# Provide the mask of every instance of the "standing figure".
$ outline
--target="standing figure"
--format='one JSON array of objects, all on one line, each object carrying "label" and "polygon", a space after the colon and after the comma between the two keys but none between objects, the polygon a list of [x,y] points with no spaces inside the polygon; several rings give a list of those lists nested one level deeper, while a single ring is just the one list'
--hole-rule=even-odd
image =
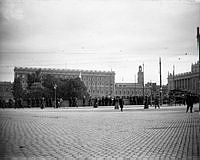
[{"label": "standing figure", "polygon": [[83,106],[85,106],[85,96],[83,96]]},{"label": "standing figure", "polygon": [[76,107],[78,107],[78,98],[76,97],[75,99],[76,103]]},{"label": "standing figure", "polygon": [[45,98],[43,96],[42,99],[41,109],[44,109],[45,107]]},{"label": "standing figure", "polygon": [[30,109],[32,106],[32,99],[30,98],[28,98],[29,103],[28,106]]},{"label": "standing figure", "polygon": [[193,111],[193,97],[191,93],[190,98],[190,113],[194,112]]},{"label": "standing figure", "polygon": [[160,108],[159,103],[158,97],[156,97],[155,100],[155,110],[157,107]]},{"label": "standing figure", "polygon": [[123,98],[120,98],[119,101],[119,105],[122,113],[123,109],[123,104],[124,106]]},{"label": "standing figure", "polygon": [[186,99],[186,103],[187,105],[186,114],[189,110],[190,107],[190,113],[192,113],[193,107],[193,99],[191,94],[187,94]]},{"label": "standing figure", "polygon": [[144,109],[148,109],[149,108],[149,104],[148,97],[146,95],[145,98]]},{"label": "standing figure", "polygon": [[19,98],[18,101],[19,108],[22,108],[23,107],[22,102],[22,98]]},{"label": "standing figure", "polygon": [[61,97],[59,100],[59,107],[61,107],[63,100]]},{"label": "standing figure", "polygon": [[97,108],[98,106],[98,100],[95,96],[94,102],[94,106],[92,107]]},{"label": "standing figure", "polygon": [[115,102],[115,109],[119,109],[119,99],[120,98],[116,97]]}]

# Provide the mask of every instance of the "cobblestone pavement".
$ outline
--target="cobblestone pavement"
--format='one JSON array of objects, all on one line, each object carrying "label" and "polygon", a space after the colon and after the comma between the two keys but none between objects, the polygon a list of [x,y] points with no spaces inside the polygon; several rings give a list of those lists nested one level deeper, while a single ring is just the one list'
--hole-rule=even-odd
[{"label": "cobblestone pavement", "polygon": [[[135,107],[131,106],[125,106],[123,113],[110,107],[88,108],[74,108],[70,109],[64,108],[55,109],[51,108],[46,108],[42,110],[38,108],[24,109],[0,109],[0,159],[87,159],[200,159],[200,116],[199,112],[185,113],[186,106],[161,107],[160,109],[149,108],[145,110],[140,106]],[[194,110],[198,109],[198,105],[194,105]]]}]

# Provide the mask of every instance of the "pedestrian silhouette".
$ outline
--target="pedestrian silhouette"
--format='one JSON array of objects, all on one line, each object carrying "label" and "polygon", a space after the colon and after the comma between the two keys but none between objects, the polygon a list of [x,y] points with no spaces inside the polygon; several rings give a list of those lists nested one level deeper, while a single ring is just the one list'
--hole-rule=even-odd
[{"label": "pedestrian silhouette", "polygon": [[123,111],[123,104],[124,106],[123,98],[120,98],[119,100],[119,104],[121,111],[122,113]]},{"label": "pedestrian silhouette", "polygon": [[186,114],[189,110],[190,108],[190,113],[192,113],[193,107],[193,98],[190,92],[188,95],[187,93],[186,99],[186,103],[187,105]]},{"label": "pedestrian silhouette", "polygon": [[159,100],[157,96],[155,99],[155,110],[157,107],[160,108],[159,104]]}]

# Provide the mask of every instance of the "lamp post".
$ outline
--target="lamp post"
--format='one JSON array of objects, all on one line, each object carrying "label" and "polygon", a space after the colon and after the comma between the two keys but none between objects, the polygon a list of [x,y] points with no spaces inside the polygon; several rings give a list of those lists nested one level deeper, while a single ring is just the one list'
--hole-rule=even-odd
[{"label": "lamp post", "polygon": [[162,105],[162,87],[160,87],[160,105]]},{"label": "lamp post", "polygon": [[55,109],[56,107],[56,93],[57,85],[55,83],[54,87],[55,93]]},{"label": "lamp post", "polygon": [[151,93],[150,97],[151,105],[152,107],[152,83],[150,83],[150,95]]},{"label": "lamp post", "polygon": [[143,87],[143,104],[145,104],[145,90],[144,77],[144,62],[143,65],[143,85],[142,83]]},{"label": "lamp post", "polygon": [[159,70],[160,74],[160,105],[162,105],[162,81],[161,68],[161,56],[159,59],[159,68],[160,72]]},{"label": "lamp post", "polygon": [[[197,27],[197,42],[198,48],[197,48],[199,55],[199,93],[200,91],[200,38],[199,27]],[[198,96],[199,96],[199,113],[200,111],[200,92]]]}]

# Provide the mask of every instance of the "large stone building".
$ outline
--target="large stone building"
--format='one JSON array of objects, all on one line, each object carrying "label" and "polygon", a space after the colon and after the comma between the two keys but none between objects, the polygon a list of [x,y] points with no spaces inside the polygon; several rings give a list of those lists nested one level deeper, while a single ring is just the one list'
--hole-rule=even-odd
[{"label": "large stone building", "polygon": [[68,79],[72,78],[81,77],[82,80],[86,86],[89,94],[93,97],[103,97],[108,96],[112,97],[117,96],[126,98],[129,97],[135,97],[133,96],[143,97],[143,92],[144,90],[144,95],[149,97],[152,96],[154,97],[155,91],[153,83],[148,83],[144,86],[144,74],[142,68],[142,66],[139,66],[139,68],[137,76],[137,83],[115,83],[115,72],[111,71],[93,71],[83,70],[63,69],[59,69],[39,68],[15,67],[14,69],[15,77],[20,77],[21,79],[22,86],[25,90],[28,85],[27,82],[28,74],[30,74],[34,73],[40,69],[41,73],[41,76],[46,75],[52,75],[57,78],[61,78]]},{"label": "large stone building", "polygon": [[52,75],[57,78],[62,78],[67,79],[79,77],[81,76],[81,78],[87,88],[89,94],[93,97],[112,96],[114,96],[115,78],[115,72],[111,71],[95,71],[83,70],[63,69],[58,69],[40,68],[31,68],[15,67],[14,69],[15,77],[20,77],[23,88],[26,88],[27,86],[27,80],[28,74],[34,73],[39,69],[41,70],[41,75],[48,75],[46,74]]},{"label": "large stone building", "polygon": [[170,73],[168,76],[168,90],[178,90],[189,91],[195,94],[199,94],[200,93],[199,88],[199,61],[196,63],[191,65],[191,71],[189,72],[178,74],[174,74],[174,70],[172,74]]},{"label": "large stone building", "polygon": [[12,88],[13,86],[11,82],[0,82],[0,98],[6,101],[10,100],[8,99],[13,99]]},{"label": "large stone building", "polygon": [[143,96],[143,86],[141,84],[137,83],[116,83],[115,86],[115,95],[121,97],[121,96],[125,97],[138,96]]},{"label": "large stone building", "polygon": [[139,96],[143,96],[143,90],[144,88],[144,92],[145,96],[150,96],[151,92],[151,88],[148,86],[144,86],[143,88],[144,74],[142,70],[142,66],[139,66],[138,74],[137,78],[138,82],[136,83],[116,83],[115,86],[115,95],[121,97],[121,96],[126,97]]}]

